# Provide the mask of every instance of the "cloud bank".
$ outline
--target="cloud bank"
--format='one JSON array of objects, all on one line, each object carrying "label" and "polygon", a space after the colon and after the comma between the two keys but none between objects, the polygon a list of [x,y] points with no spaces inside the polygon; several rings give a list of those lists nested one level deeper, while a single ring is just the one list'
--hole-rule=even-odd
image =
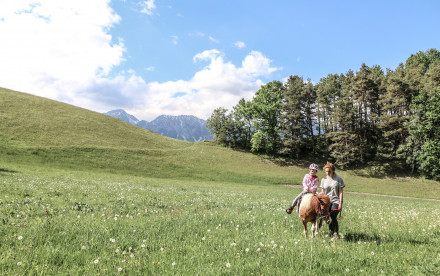
[{"label": "cloud bank", "polygon": [[[239,66],[227,61],[223,52],[213,49],[193,54],[194,66],[204,66],[189,79],[165,82],[147,82],[134,71],[115,71],[124,60],[125,48],[123,38],[113,38],[109,30],[122,19],[109,7],[109,0],[69,0],[59,1],[43,0],[39,1],[23,0],[21,1],[4,1],[0,13],[0,32],[2,39],[0,46],[0,86],[58,100],[99,112],[105,112],[112,109],[123,108],[140,119],[151,120],[160,115],[193,115],[205,119],[209,117],[214,109],[221,106],[229,109],[238,102],[240,98],[251,98],[263,83],[260,79],[279,69],[271,66],[271,60],[258,51],[252,51],[246,55]],[[145,13],[150,12],[155,8],[154,1],[144,1]]]}]

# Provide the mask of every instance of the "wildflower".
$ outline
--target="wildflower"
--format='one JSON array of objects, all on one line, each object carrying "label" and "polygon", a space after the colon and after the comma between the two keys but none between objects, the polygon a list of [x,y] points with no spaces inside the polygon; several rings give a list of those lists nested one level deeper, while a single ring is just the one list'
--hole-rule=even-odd
[{"label": "wildflower", "polygon": [[122,270],[122,268],[120,266],[118,269],[118,272],[121,272]]},{"label": "wildflower", "polygon": [[160,248],[160,251],[164,251],[164,248]]},{"label": "wildflower", "polygon": [[259,248],[258,247],[256,251],[258,252],[262,249]]},{"label": "wildflower", "polygon": [[87,249],[85,248],[87,247],[83,245],[81,248],[83,250]]},{"label": "wildflower", "polygon": [[114,243],[115,241],[115,239],[111,238],[110,239],[109,238],[110,242]]},{"label": "wildflower", "polygon": [[17,266],[21,266],[22,264],[22,262],[17,262]]},{"label": "wildflower", "polygon": [[93,261],[95,262],[93,263],[98,264],[99,263],[99,259],[97,259]]},{"label": "wildflower", "polygon": [[133,253],[131,253],[130,256],[132,258],[134,258],[135,257]]},{"label": "wildflower", "polygon": [[146,248],[144,247],[147,245],[143,244],[141,246],[142,248]]},{"label": "wildflower", "polygon": [[18,240],[22,240],[23,238],[24,237],[20,236],[19,235]]},{"label": "wildflower", "polygon": [[116,254],[119,253],[119,249],[116,249],[115,252]]},{"label": "wildflower", "polygon": [[226,265],[227,268],[230,268],[231,266],[230,262],[229,264],[228,262]]},{"label": "wildflower", "polygon": [[248,252],[249,252],[249,248],[246,248],[245,251]]},{"label": "wildflower", "polygon": [[348,268],[346,268],[346,272],[349,272],[351,270]]},{"label": "wildflower", "polygon": [[174,262],[173,261],[172,266],[175,266],[176,264],[176,262]]},{"label": "wildflower", "polygon": [[203,242],[206,238],[204,237],[202,238]]},{"label": "wildflower", "polygon": [[372,255],[376,254],[372,251],[371,254]]},{"label": "wildflower", "polygon": [[234,241],[232,244],[231,242],[231,246],[234,246],[232,247],[236,246],[236,244]]}]

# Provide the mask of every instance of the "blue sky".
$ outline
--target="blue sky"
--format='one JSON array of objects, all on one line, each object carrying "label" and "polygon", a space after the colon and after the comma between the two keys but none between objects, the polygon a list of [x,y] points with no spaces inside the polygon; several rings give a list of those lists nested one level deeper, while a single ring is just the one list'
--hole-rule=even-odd
[{"label": "blue sky", "polygon": [[62,101],[99,112],[121,108],[141,119],[151,120],[160,115],[192,115],[207,119],[215,108],[222,106],[229,109],[241,98],[251,99],[260,86],[273,80],[283,81],[290,75],[298,75],[315,83],[330,73],[344,73],[351,69],[357,71],[363,63],[394,69],[412,54],[432,48],[440,49],[440,1],[405,1],[296,1],[290,0],[260,1],[238,0],[233,1],[131,0],[67,0],[61,1],[39,0],[26,0],[14,1],[0,0],[0,86]]}]

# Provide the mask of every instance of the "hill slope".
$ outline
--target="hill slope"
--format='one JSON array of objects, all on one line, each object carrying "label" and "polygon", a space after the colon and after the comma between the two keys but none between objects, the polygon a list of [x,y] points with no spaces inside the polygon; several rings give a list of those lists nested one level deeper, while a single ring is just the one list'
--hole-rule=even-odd
[{"label": "hill slope", "polygon": [[254,183],[293,183],[291,171],[260,159],[256,156],[238,152],[204,143],[195,143],[177,140],[162,136],[106,115],[36,96],[0,88],[0,150],[0,162],[9,165],[16,164],[67,169],[100,171],[165,178],[177,178]]}]

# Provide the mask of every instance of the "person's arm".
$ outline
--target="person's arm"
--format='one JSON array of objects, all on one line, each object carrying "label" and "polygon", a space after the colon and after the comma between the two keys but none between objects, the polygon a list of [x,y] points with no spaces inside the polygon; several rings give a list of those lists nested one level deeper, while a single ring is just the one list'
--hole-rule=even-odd
[{"label": "person's arm", "polygon": [[342,216],[342,212],[343,198],[343,188],[340,188],[339,194],[339,198],[340,200],[338,208],[340,211],[339,210],[340,216],[340,217]]},{"label": "person's arm", "polygon": [[308,178],[306,174],[303,179],[303,191],[308,192],[310,191],[308,185]]}]

